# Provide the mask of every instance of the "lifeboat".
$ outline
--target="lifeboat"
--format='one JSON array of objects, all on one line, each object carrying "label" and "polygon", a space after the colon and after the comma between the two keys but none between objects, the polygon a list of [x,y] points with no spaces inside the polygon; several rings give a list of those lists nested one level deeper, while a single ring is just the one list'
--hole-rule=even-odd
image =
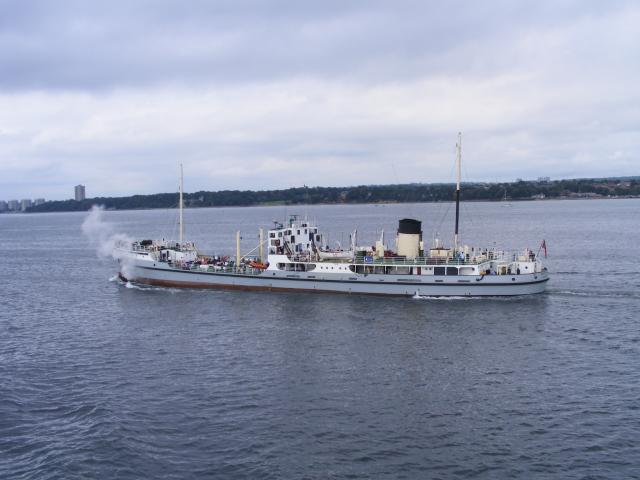
[{"label": "lifeboat", "polygon": [[252,261],[250,263],[249,261],[249,266],[256,269],[264,270],[268,268],[268,264],[264,264],[260,262]]}]

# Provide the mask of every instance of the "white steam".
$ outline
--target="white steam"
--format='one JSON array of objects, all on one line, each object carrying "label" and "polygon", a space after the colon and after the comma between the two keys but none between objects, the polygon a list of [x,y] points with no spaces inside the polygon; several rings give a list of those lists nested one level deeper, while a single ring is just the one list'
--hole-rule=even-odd
[{"label": "white steam", "polygon": [[127,253],[133,240],[127,235],[123,233],[115,232],[113,224],[104,221],[103,216],[104,208],[101,206],[93,205],[81,227],[83,233],[94,247],[99,258],[106,259],[110,258],[119,261],[121,273],[127,278],[131,278],[133,272],[131,268],[132,266]]}]

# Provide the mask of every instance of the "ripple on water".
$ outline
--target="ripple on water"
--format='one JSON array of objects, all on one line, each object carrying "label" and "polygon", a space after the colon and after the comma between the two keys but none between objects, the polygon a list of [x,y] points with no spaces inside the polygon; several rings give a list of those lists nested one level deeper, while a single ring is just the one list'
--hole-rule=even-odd
[{"label": "ripple on water", "polygon": [[[548,202],[544,206],[524,204],[528,214],[512,220],[504,240],[519,245],[531,225],[544,225],[558,255],[548,260],[553,275],[547,294],[522,298],[399,299],[181,290],[129,285],[117,278],[115,265],[98,261],[90,247],[78,249],[78,234],[83,215],[39,216],[40,236],[32,240],[18,218],[5,218],[11,228],[0,230],[0,247],[21,241],[21,255],[2,255],[3,294],[0,304],[0,478],[489,478],[635,478],[639,458],[640,338],[637,327],[638,275],[629,270],[610,277],[598,260],[605,233],[584,234],[585,218],[592,218],[594,203]],[[240,217],[257,226],[266,211],[249,209],[191,211],[205,231],[201,240],[224,244],[237,226],[219,219]],[[339,210],[350,214],[337,218],[334,207],[308,207],[321,218],[347,232],[364,215],[374,215],[391,230],[405,207],[357,206]],[[618,213],[615,202],[603,203],[602,232],[629,229],[618,247],[632,251],[639,228],[635,217]],[[161,212],[106,212],[142,234],[160,224]],[[474,235],[502,231],[494,216],[486,214]],[[415,209],[425,212],[425,229],[435,215],[430,204]],[[575,263],[576,247],[586,252],[583,265]],[[50,265],[46,275],[25,265]],[[42,245],[55,245],[56,262]],[[479,215],[492,205],[477,204]],[[269,210],[269,219],[282,212]]]}]

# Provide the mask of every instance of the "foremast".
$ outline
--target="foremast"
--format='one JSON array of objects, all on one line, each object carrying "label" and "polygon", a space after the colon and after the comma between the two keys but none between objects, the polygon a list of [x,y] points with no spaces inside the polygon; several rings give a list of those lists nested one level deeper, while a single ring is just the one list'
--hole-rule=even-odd
[{"label": "foremast", "polygon": [[179,242],[180,246],[182,246],[184,238],[183,210],[183,166],[181,162],[180,167],[180,173],[179,196]]},{"label": "foremast", "polygon": [[458,141],[456,145],[457,152],[456,165],[457,174],[456,193],[455,197],[456,201],[455,223],[454,240],[454,249],[457,253],[459,241],[459,213],[460,199],[461,177],[461,137],[462,135],[460,131],[458,134]]}]

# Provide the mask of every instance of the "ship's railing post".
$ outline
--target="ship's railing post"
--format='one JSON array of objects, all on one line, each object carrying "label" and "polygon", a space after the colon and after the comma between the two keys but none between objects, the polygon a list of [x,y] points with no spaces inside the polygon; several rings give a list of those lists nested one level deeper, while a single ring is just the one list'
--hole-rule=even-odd
[{"label": "ship's railing post", "polygon": [[235,267],[236,271],[239,271],[240,265],[241,256],[240,245],[241,236],[240,235],[240,231],[236,231],[236,263]]}]

